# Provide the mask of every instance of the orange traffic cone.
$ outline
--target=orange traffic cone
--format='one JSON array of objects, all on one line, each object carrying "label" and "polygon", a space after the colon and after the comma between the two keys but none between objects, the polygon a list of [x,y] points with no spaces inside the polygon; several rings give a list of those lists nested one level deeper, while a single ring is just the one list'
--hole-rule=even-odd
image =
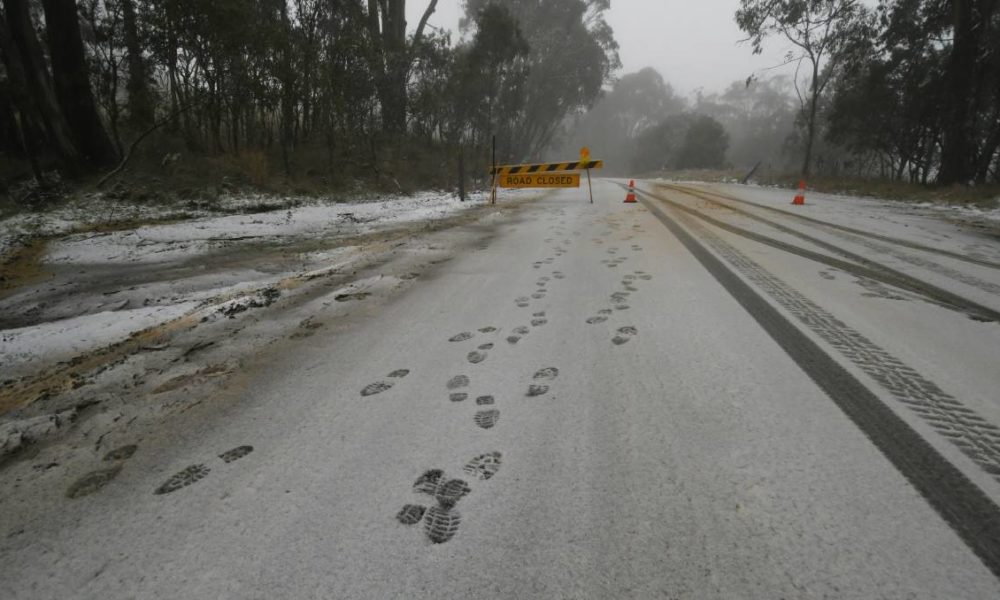
[{"label": "orange traffic cone", "polygon": [[805,205],[805,198],[806,182],[800,179],[798,187],[798,194],[794,198],[792,204],[795,205]]},{"label": "orange traffic cone", "polygon": [[628,192],[624,203],[637,203],[636,196],[634,189],[634,180],[630,180],[629,185]]}]

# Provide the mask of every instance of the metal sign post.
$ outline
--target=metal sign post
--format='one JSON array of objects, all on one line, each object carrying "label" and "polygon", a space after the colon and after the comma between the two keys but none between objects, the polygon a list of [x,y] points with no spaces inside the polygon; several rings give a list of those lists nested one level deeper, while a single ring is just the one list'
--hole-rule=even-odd
[{"label": "metal sign post", "polygon": [[[590,161],[590,152],[589,147],[585,146],[580,149],[580,163],[584,165],[589,165]],[[586,167],[588,185],[588,189],[590,197],[590,203],[593,203],[593,197],[589,166]]]},{"label": "metal sign post", "polygon": [[493,173],[491,189],[491,204],[495,204],[497,195],[496,189],[497,189],[496,148],[496,137],[494,133],[492,137],[492,173]]}]

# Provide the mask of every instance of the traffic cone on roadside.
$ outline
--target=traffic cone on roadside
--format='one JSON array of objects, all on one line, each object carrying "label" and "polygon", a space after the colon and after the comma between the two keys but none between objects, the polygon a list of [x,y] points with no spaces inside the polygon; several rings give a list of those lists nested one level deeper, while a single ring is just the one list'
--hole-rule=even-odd
[{"label": "traffic cone on roadside", "polygon": [[794,198],[792,204],[795,205],[805,205],[805,200],[806,182],[800,179],[798,187],[798,194]]},{"label": "traffic cone on roadside", "polygon": [[634,188],[635,185],[634,180],[630,180],[628,192],[624,203],[635,203],[637,202],[635,193]]}]

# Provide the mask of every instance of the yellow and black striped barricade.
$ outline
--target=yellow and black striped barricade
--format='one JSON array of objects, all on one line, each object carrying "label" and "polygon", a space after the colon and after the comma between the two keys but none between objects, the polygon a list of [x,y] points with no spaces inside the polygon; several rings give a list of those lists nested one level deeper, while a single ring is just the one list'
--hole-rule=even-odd
[{"label": "yellow and black striped barricade", "polygon": [[[588,189],[590,185],[590,169],[598,169],[603,167],[603,161],[598,160],[592,161],[582,161],[512,165],[499,165],[490,169],[493,179],[493,197],[495,201],[497,187],[504,188],[567,188],[580,187],[581,175],[574,171],[587,171]],[[592,191],[591,202],[593,202]]]},{"label": "yellow and black striped barricade", "polygon": [[603,167],[603,161],[602,160],[582,162],[579,161],[571,162],[531,164],[513,165],[500,165],[491,170],[491,175],[509,175],[543,173],[564,172],[579,171],[593,169],[599,169]]}]

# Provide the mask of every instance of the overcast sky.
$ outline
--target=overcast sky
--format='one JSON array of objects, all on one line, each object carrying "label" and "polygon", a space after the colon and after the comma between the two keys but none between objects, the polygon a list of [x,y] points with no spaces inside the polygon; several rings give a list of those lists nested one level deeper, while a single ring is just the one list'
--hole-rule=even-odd
[{"label": "overcast sky", "polygon": [[[734,22],[734,14],[740,0],[612,0],[608,20],[620,45],[623,73],[636,71],[647,66],[655,67],[679,93],[686,95],[702,87],[706,93],[722,91],[730,82],[746,79],[750,74],[780,63],[786,48],[777,42],[773,42],[764,56],[752,56],[750,45],[737,43],[744,37]],[[439,0],[438,7],[430,21],[432,25],[455,32],[453,39],[457,39],[458,21],[461,15],[461,0]],[[414,29],[427,5],[427,0],[408,0],[408,25]],[[786,72],[787,68],[769,73]]]}]

